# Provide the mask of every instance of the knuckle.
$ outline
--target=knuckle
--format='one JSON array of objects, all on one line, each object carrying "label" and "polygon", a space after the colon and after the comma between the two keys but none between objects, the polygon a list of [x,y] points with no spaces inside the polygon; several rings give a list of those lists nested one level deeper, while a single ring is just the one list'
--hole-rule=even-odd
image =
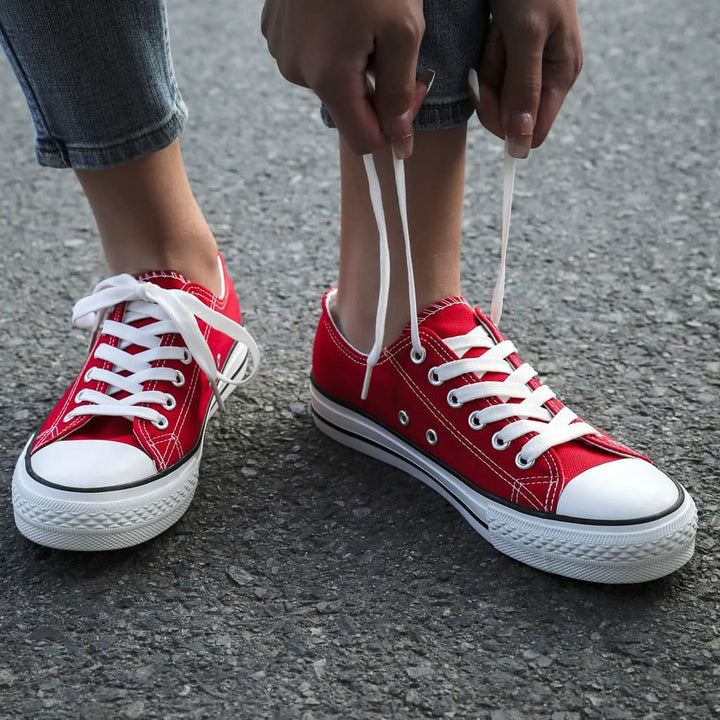
[{"label": "knuckle", "polygon": [[339,83],[340,75],[336,66],[330,65],[323,65],[312,72],[307,79],[308,85],[318,96],[323,102],[327,102],[328,98],[333,98],[337,93],[339,88],[344,87],[340,81]]},{"label": "knuckle", "polygon": [[527,12],[517,19],[516,32],[526,43],[536,44],[540,44],[546,39],[547,33],[546,23],[542,16],[536,12]]},{"label": "knuckle", "polygon": [[406,47],[414,47],[419,46],[425,31],[425,22],[422,15],[411,14],[407,14],[396,20],[394,24],[391,32],[394,42]]},{"label": "knuckle", "polygon": [[278,61],[278,66],[281,76],[290,83],[297,85],[305,85],[302,73],[292,65],[282,64]]},{"label": "knuckle", "polygon": [[582,48],[580,47],[574,57],[572,66],[573,74],[573,82],[579,76],[582,70],[584,63],[584,53]]},{"label": "knuckle", "polygon": [[543,84],[539,79],[532,78],[528,78],[519,84],[518,89],[518,96],[521,100],[522,104],[528,108],[534,108],[539,101],[542,94]]}]

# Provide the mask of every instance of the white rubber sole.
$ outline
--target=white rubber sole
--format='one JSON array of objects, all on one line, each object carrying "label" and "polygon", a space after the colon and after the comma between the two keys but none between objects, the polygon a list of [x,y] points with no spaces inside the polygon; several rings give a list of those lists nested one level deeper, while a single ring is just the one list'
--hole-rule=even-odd
[{"label": "white rubber sole", "polygon": [[[20,532],[30,540],[41,545],[67,550],[88,551],[113,550],[137,545],[154,537],[165,531],[180,519],[191,503],[197,486],[205,429],[210,419],[218,409],[214,398],[209,406],[198,448],[182,465],[150,482],[138,486],[115,491],[93,492],[73,492],[47,486],[37,481],[27,472],[26,459],[32,440],[27,443],[17,462],[13,476],[12,493],[15,521]],[[230,355],[223,371],[228,376],[239,379],[246,373],[247,347],[239,343]],[[235,385],[225,384],[220,393],[224,401],[235,390]]]},{"label": "white rubber sole", "polygon": [[493,500],[477,491],[388,430],[364,416],[330,400],[311,385],[311,401],[316,425],[322,432],[339,442],[398,468],[420,480],[439,493],[454,506],[478,533],[500,551],[526,564],[545,571],[586,581],[615,584],[644,582],[668,575],[689,561],[694,552],[697,517],[694,501],[685,490],[682,504],[665,516],[644,522],[615,525],[587,522],[566,522],[517,510]]}]

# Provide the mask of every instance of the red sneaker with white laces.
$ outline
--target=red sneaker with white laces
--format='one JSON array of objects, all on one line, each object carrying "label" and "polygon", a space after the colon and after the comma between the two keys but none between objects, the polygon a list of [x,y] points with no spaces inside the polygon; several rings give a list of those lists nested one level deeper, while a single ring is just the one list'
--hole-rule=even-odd
[{"label": "red sneaker with white laces", "polygon": [[379,355],[365,401],[361,397],[369,358],[346,342],[333,319],[334,290],[326,294],[314,347],[311,395],[315,422],[323,432],[342,443],[406,471],[439,492],[459,510],[472,527],[500,551],[542,570],[585,580],[609,583],[641,582],[664,576],[685,564],[693,554],[696,526],[696,508],[688,493],[645,458],[580,419],[539,382],[533,369],[520,360],[512,343],[505,339],[492,321],[459,297],[450,297],[425,309],[418,317],[419,347],[408,329]]},{"label": "red sneaker with white laces", "polygon": [[[257,345],[242,326],[238,299],[221,257],[218,258],[223,287],[220,297],[174,272],[156,272],[140,276],[120,275],[101,282],[91,295],[77,302],[72,315],[74,324],[95,329],[89,355],[80,373],[19,458],[13,478],[13,501],[16,524],[23,535],[39,544],[70,550],[106,550],[131,546],[150,539],[174,524],[186,512],[196,489],[206,423],[235,387],[254,375],[259,359]],[[248,357],[252,358],[252,372],[247,376]]]}]

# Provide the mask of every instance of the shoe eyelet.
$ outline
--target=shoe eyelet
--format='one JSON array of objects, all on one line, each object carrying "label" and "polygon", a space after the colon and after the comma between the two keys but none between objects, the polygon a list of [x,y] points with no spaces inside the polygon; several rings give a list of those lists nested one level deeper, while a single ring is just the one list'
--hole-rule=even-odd
[{"label": "shoe eyelet", "polygon": [[479,421],[479,411],[473,411],[468,417],[468,423],[473,430],[483,430],[486,424]]},{"label": "shoe eyelet", "polygon": [[181,387],[185,385],[185,377],[182,373],[178,371],[176,374],[176,378],[172,381],[171,381],[174,386],[177,387]]},{"label": "shoe eyelet", "polygon": [[83,379],[85,383],[88,383],[92,381],[92,372],[93,368],[89,368],[86,372]]},{"label": "shoe eyelet", "polygon": [[436,432],[432,429],[428,429],[426,432],[426,439],[428,443],[432,446],[436,446],[438,442],[438,437]]},{"label": "shoe eyelet", "polygon": [[499,436],[499,431],[492,436],[491,441],[492,446],[495,450],[502,451],[509,447],[510,443],[504,440]]},{"label": "shoe eyelet", "polygon": [[405,427],[409,425],[410,420],[409,416],[407,412],[403,410],[401,410],[398,414],[398,419],[401,425]]},{"label": "shoe eyelet", "polygon": [[413,349],[410,354],[412,362],[418,365],[423,363],[426,358],[426,352],[425,348],[421,346],[419,352]]},{"label": "shoe eyelet", "polygon": [[442,385],[443,381],[439,377],[437,371],[437,367],[432,367],[428,373],[428,380],[432,386],[438,386]]},{"label": "shoe eyelet", "polygon": [[66,424],[72,421],[76,416],[71,413],[67,413],[63,418],[62,423]]},{"label": "shoe eyelet", "polygon": [[524,470],[531,468],[535,464],[535,460],[528,461],[523,457],[521,452],[516,455],[515,460],[516,465],[519,469]]},{"label": "shoe eyelet", "polygon": [[192,356],[189,351],[185,348],[184,350],[183,348],[183,355],[181,359],[180,360],[181,363],[185,365],[189,365],[192,361]]},{"label": "shoe eyelet", "polygon": [[454,390],[452,390],[447,394],[447,399],[448,405],[452,408],[460,408],[464,403],[458,400]]},{"label": "shoe eyelet", "polygon": [[74,399],[74,404],[79,404],[84,401],[83,400],[83,394],[84,390],[80,390],[76,395]]},{"label": "shoe eyelet", "polygon": [[168,428],[169,424],[168,420],[164,415],[160,415],[158,419],[150,421],[152,425],[159,430],[164,430]]},{"label": "shoe eyelet", "polygon": [[176,405],[176,400],[174,396],[168,394],[165,401],[163,405],[164,408],[170,411],[175,409]]}]

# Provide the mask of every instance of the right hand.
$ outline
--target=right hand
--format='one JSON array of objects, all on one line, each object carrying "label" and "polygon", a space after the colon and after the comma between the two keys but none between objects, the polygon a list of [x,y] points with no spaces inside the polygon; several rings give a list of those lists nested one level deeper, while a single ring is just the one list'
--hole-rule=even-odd
[{"label": "right hand", "polygon": [[[406,157],[412,153],[412,122],[427,91],[427,86],[415,82],[419,49],[425,26],[421,0],[265,0],[262,16],[262,32],[283,76],[292,83],[311,88],[325,105],[340,133],[354,151],[360,154],[371,152],[391,142],[397,156]],[[374,71],[375,91],[369,91],[367,69]]]}]

